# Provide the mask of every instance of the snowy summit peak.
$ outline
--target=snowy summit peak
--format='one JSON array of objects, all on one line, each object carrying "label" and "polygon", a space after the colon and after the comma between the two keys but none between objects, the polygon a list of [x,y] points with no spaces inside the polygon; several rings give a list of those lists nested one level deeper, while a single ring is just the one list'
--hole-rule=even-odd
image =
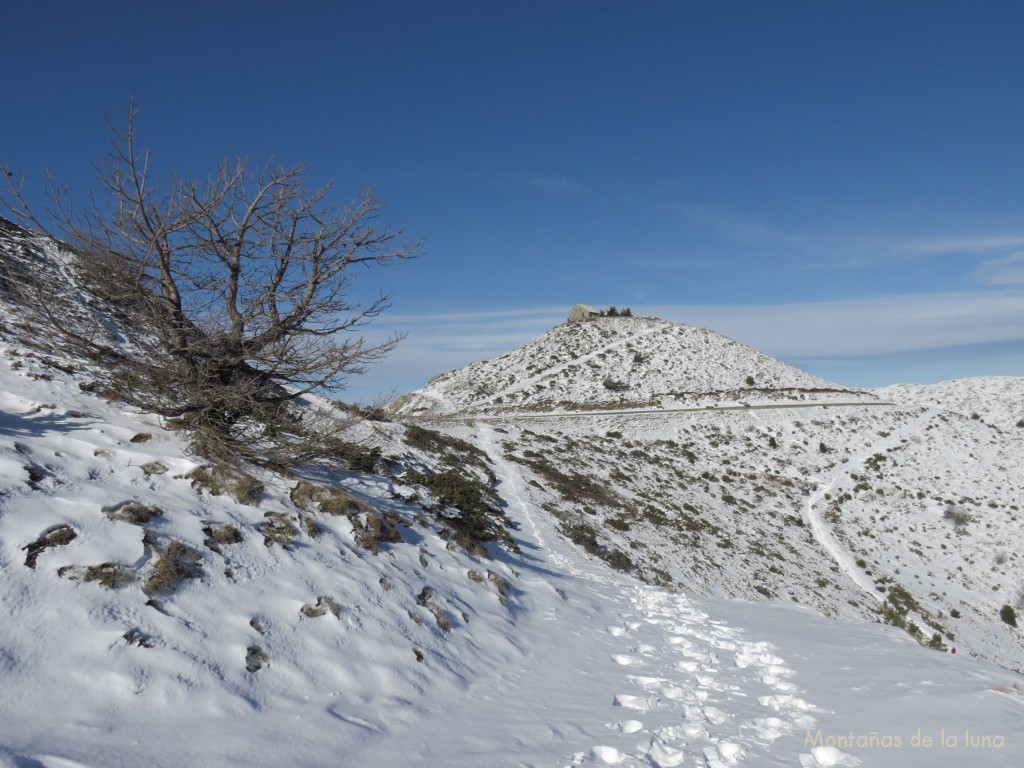
[{"label": "snowy summit peak", "polygon": [[569,320],[510,353],[432,378],[426,387],[396,400],[393,409],[407,415],[533,411],[575,411],[595,409],[669,409],[713,404],[738,405],[835,396],[860,399],[866,396],[806,373],[708,329],[633,315],[627,310],[599,310],[579,303],[570,310]]}]

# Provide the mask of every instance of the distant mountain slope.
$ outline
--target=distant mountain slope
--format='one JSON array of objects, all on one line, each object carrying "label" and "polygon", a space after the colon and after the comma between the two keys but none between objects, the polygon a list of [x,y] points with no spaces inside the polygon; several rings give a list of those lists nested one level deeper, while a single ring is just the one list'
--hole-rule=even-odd
[{"label": "distant mountain slope", "polygon": [[652,583],[671,585],[707,596],[763,600],[791,600],[831,616],[885,621],[905,628],[921,640],[993,660],[1011,669],[1024,669],[1024,636],[999,618],[1002,606],[1024,606],[1024,508],[1024,442],[1018,435],[957,413],[919,406],[834,406],[721,412],[617,414],[583,418],[569,414],[540,420],[505,416],[489,425],[485,419],[474,426],[454,423],[444,428],[467,439],[490,428],[494,434],[492,451],[521,466],[530,503],[550,513],[581,548]]},{"label": "distant mountain slope", "polygon": [[433,378],[425,388],[398,399],[392,406],[396,412],[408,415],[529,411],[566,411],[615,407],[668,408],[719,402],[797,402],[816,395],[841,396],[845,399],[874,399],[806,373],[710,330],[644,317],[613,317],[559,325],[536,339],[502,356]]},{"label": "distant mountain slope", "polygon": [[1024,377],[993,376],[989,377],[960,378],[929,385],[911,384],[899,384],[872,390],[876,395],[883,399],[906,404],[919,404],[937,407],[969,416],[977,415],[988,423],[1007,429],[1019,429],[1024,436]]},{"label": "distant mountain slope", "polygon": [[485,450],[522,466],[530,502],[548,512],[581,548],[650,582],[678,586],[707,596],[794,600],[832,616],[884,620],[939,648],[960,642],[972,653],[1015,669],[1024,669],[1024,640],[1000,618],[1002,605],[1024,607],[1024,584],[1018,575],[1024,544],[1021,501],[1024,496],[1024,429],[1016,427],[1024,398],[1024,379],[998,378],[954,381],[928,387],[903,385],[865,392],[850,390],[812,376],[711,331],[645,318],[605,318],[560,326],[505,355],[436,377],[423,389],[395,401],[394,409],[473,441],[494,430]]}]

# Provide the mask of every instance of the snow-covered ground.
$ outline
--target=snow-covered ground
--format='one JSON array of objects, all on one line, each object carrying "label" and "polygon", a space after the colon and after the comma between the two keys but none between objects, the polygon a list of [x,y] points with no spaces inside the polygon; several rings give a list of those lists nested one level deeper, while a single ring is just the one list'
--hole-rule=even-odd
[{"label": "snow-covered ground", "polygon": [[[829,620],[798,606],[700,598],[644,584],[588,556],[560,536],[551,517],[530,504],[527,481],[518,465],[497,457],[493,466],[523,553],[478,561],[450,551],[422,530],[411,548],[400,544],[377,555],[360,554],[343,527],[266,561],[268,548],[244,527],[250,549],[230,558],[233,581],[212,568],[155,607],[131,586],[118,591],[56,577],[57,566],[141,556],[133,525],[98,518],[99,503],[126,493],[166,506],[159,535],[187,538],[209,517],[250,525],[279,500],[253,509],[219,497],[198,496],[173,474],[189,466],[171,437],[143,419],[69,389],[59,375],[45,384],[2,367],[6,418],[1,435],[7,463],[33,460],[53,474],[39,490],[28,490],[22,466],[8,479],[0,513],[5,621],[0,626],[0,765],[16,768],[115,768],[119,766],[540,766],[607,765],[644,766],[1019,765],[1024,759],[1019,723],[1024,711],[1024,677],[964,656],[924,650],[898,629]],[[400,602],[427,580],[457,626],[450,633],[403,616],[416,602]],[[41,553],[35,570],[24,567],[22,546],[55,522],[77,526],[77,540]],[[301,617],[299,609],[323,592],[336,597],[342,616]],[[467,577],[471,568],[507,575],[504,605],[493,585]],[[269,664],[256,672],[244,671],[247,647],[256,642],[268,650]],[[483,426],[479,444],[496,456],[501,434]],[[155,459],[175,466],[155,479],[138,468]],[[40,387],[64,405],[38,409]],[[152,647],[125,641],[125,628],[134,628]],[[130,440],[145,429],[154,439],[141,445]],[[391,592],[380,588],[381,573],[393,583]],[[265,633],[253,629],[249,617],[259,618]],[[103,482],[85,483],[94,469]]]},{"label": "snow-covered ground", "polygon": [[[445,766],[470,768],[520,766],[789,766],[1024,765],[1021,631],[998,620],[999,605],[1019,600],[1024,452],[1021,379],[985,379],[857,393],[815,379],[714,333],[640,318],[561,327],[522,350],[441,378],[404,404],[405,412],[442,416],[439,435],[392,422],[354,422],[349,439],[382,455],[371,472],[308,467],[289,477],[248,467],[249,477],[211,470],[157,419],[106,397],[87,366],[61,355],[12,304],[0,306],[0,768]],[[456,469],[496,487],[516,543],[467,550],[453,538],[448,509],[413,476]],[[22,270],[54,249],[7,226]],[[904,630],[916,624],[937,637],[940,650],[925,649]],[[905,629],[874,623],[880,605],[896,612]],[[675,408],[731,404],[741,411],[672,412]],[[10,260],[0,263],[0,288],[13,272]],[[742,403],[800,408],[743,409]]]}]

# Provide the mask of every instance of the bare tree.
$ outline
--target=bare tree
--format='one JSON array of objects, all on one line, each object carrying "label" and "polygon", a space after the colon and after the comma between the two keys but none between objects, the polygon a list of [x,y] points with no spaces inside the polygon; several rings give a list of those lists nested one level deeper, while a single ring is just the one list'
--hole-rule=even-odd
[{"label": "bare tree", "polygon": [[[135,348],[112,342],[102,319],[94,313],[94,323],[72,323],[48,301],[38,301],[50,324],[81,349],[112,364],[123,385],[143,406],[180,419],[206,453],[238,449],[241,441],[294,455],[311,435],[324,433],[301,420],[295,401],[312,392],[332,393],[344,388],[347,378],[389,353],[401,338],[372,343],[359,331],[390,306],[385,293],[360,306],[349,297],[357,271],[416,257],[420,244],[401,241],[401,232],[376,223],[382,207],[370,190],[346,205],[329,203],[332,185],[310,190],[305,183],[306,168],[272,162],[256,169],[243,158],[221,161],[211,177],[199,180],[172,175],[162,187],[150,170],[149,151],[138,147],[133,104],[124,130],[110,126],[111,150],[98,168],[99,191],[79,215],[68,208],[66,190],[50,182],[51,215],[76,254],[75,261],[95,295],[124,314],[137,331]],[[28,207],[9,169],[1,168],[8,182],[7,208],[46,231]]]}]

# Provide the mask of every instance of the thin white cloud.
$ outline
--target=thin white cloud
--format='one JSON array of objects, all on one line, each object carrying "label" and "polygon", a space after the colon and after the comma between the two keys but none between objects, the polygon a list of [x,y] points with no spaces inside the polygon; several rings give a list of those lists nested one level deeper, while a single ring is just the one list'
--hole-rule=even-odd
[{"label": "thin white cloud", "polygon": [[521,319],[528,321],[535,318],[550,318],[567,313],[561,305],[548,307],[499,310],[486,310],[462,312],[391,314],[387,315],[387,321],[393,325],[404,324],[413,324],[424,322],[431,324],[453,322],[483,321],[488,322]]},{"label": "thin white cloud", "polygon": [[711,305],[642,307],[640,311],[671,320],[708,327],[778,357],[799,358],[822,356],[866,356],[950,346],[989,343],[1024,339],[1024,292],[967,292],[888,296],[815,303],[798,303],[771,305]]},{"label": "thin white cloud", "polygon": [[1024,285],[1024,251],[1019,251],[997,258],[988,260],[979,264],[975,271],[975,276],[984,284],[997,286]]},{"label": "thin white cloud", "polygon": [[802,232],[787,231],[754,218],[729,211],[699,205],[697,206],[682,206],[677,209],[678,214],[685,220],[707,226],[729,240],[752,245],[764,245],[788,247],[804,250],[816,246],[815,237]]},{"label": "thin white cloud", "polygon": [[903,247],[906,252],[924,255],[937,255],[961,253],[983,253],[1024,247],[1024,235],[1016,234],[1005,234],[1007,235],[967,237],[953,237],[913,240],[907,242]]},{"label": "thin white cloud", "polygon": [[512,178],[513,182],[537,188],[549,194],[577,194],[584,191],[584,186],[563,177],[538,175],[515,174]]},{"label": "thin white cloud", "polygon": [[843,266],[848,267],[866,267],[896,261],[909,261],[945,255],[960,255],[979,258],[996,252],[1024,248],[1024,232],[979,233],[941,233],[907,234],[903,233],[832,231],[810,227],[795,229],[780,227],[752,217],[706,206],[678,206],[673,210],[685,221],[705,226],[727,241],[753,248],[772,251],[796,264],[811,268]]}]

